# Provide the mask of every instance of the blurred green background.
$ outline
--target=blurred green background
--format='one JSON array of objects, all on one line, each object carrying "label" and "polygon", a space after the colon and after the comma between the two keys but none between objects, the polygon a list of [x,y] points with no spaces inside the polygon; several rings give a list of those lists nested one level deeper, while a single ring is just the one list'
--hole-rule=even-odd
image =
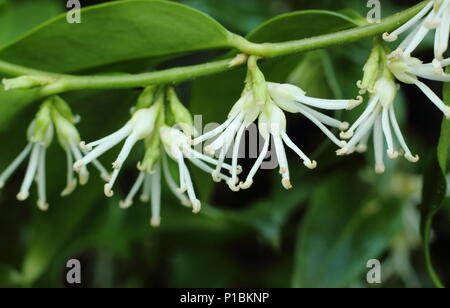
[{"label": "blurred green background", "polygon": [[[36,209],[34,195],[24,204],[15,200],[24,172],[24,165],[0,192],[0,286],[65,287],[66,261],[75,258],[82,262],[82,287],[426,287],[430,285],[420,247],[419,210],[422,175],[439,137],[441,115],[415,87],[403,86],[397,103],[404,132],[411,146],[423,159],[415,166],[402,160],[389,163],[386,175],[374,176],[372,154],[335,158],[334,148],[312,124],[298,116],[288,116],[288,130],[294,141],[319,162],[319,168],[313,172],[306,170],[293,154],[289,153],[294,189],[288,192],[282,190],[276,170],[260,171],[251,190],[232,194],[225,185],[213,185],[208,176],[191,169],[204,206],[202,213],[196,216],[178,204],[168,192],[163,193],[162,226],[156,230],[149,227],[150,205],[137,203],[126,212],[118,208],[120,197],[127,193],[136,176],[135,163],[142,157],[143,149],[137,148],[120,178],[115,199],[107,200],[103,195],[102,184],[92,170],[91,183],[64,200],[59,197],[65,172],[65,155],[55,143],[49,150],[47,174],[50,211],[43,214]],[[370,50],[369,40],[281,59],[263,66],[263,70],[272,81],[296,83],[317,97],[355,97],[355,84]],[[245,35],[265,21],[280,14],[304,9],[353,10],[364,16],[367,12],[366,1],[350,0],[184,0],[179,2],[207,13],[231,31]],[[78,129],[86,140],[94,140],[115,130],[127,120],[129,109],[139,93],[139,89],[105,91],[80,91],[64,95],[76,113],[83,117]],[[230,107],[237,98],[243,82],[242,70],[199,79],[176,88],[194,114],[204,114],[204,121],[222,121]],[[65,11],[65,0],[0,0],[0,48],[12,42],[36,26]],[[25,131],[39,105],[32,103],[6,124],[0,126],[0,172],[4,169],[26,144]],[[450,201],[435,220],[432,250],[435,266],[445,282],[450,284],[450,228]],[[212,51],[194,54],[159,64],[157,69],[207,61],[219,56],[222,52]],[[383,284],[370,286],[366,281],[366,262],[371,259],[381,259]],[[415,1],[381,1],[383,17],[406,8]],[[144,62],[132,62],[104,70],[137,72],[149,69]],[[423,46],[418,55],[426,59],[432,58],[431,39],[430,44]],[[353,121],[360,112],[360,108],[341,116]],[[103,162],[113,161],[118,148],[101,158]],[[107,1],[81,1],[83,7]],[[17,107],[13,102],[10,107],[2,105],[2,111]],[[243,164],[247,169],[253,162],[247,159]],[[439,92],[439,84],[431,84]]]}]

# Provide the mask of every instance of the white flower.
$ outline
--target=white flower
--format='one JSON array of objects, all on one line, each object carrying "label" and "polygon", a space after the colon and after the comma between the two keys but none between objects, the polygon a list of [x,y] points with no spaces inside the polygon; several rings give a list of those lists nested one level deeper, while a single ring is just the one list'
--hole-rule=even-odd
[{"label": "white flower", "polygon": [[[83,155],[79,147],[80,141],[81,140],[78,131],[71,120],[63,115],[56,106],[52,110],[52,116],[59,142],[66,154],[67,162],[67,187],[61,192],[61,196],[66,196],[72,193],[75,189],[77,185],[77,181],[74,175],[73,165],[75,160],[81,160]],[[86,185],[89,179],[89,173],[86,166],[82,166],[79,171],[79,181],[80,185]],[[100,173],[101,177],[106,181],[109,181],[110,176],[106,170],[97,159],[92,161],[94,165]],[[59,101],[59,103],[66,104],[62,101]]]},{"label": "white flower", "polygon": [[[150,225],[154,227],[160,226],[161,220],[161,171],[164,175],[165,180],[171,191],[180,201],[183,206],[187,207],[191,207],[192,203],[185,194],[180,192],[174,179],[170,172],[166,155],[163,155],[162,162],[159,162],[155,165],[153,174],[149,174],[145,172],[141,172],[131,189],[125,200],[120,202],[120,208],[126,209],[132,206],[134,198],[140,189],[143,189],[139,200],[142,202],[147,202],[151,200],[151,216]],[[162,171],[161,168],[161,163],[162,165]]]},{"label": "white flower", "polygon": [[[25,201],[29,196],[31,186],[34,180],[36,180],[38,191],[38,199],[37,204],[39,208],[44,211],[48,210],[49,206],[47,202],[46,189],[46,176],[45,172],[46,168],[46,150],[53,138],[53,126],[50,122],[43,124],[40,121],[38,125],[39,115],[36,120],[33,121],[28,130],[28,137],[29,143],[25,148],[7,168],[0,176],[0,190],[4,185],[5,183],[29,155],[29,160],[25,175],[21,186],[20,191],[17,195],[17,199],[20,201]],[[42,131],[41,136],[37,137],[39,129]],[[47,107],[43,107],[40,112],[41,113]],[[47,113],[48,109],[43,112]]]},{"label": "white flower", "polygon": [[[394,140],[395,135],[403,150],[405,158],[412,162],[417,162],[420,157],[412,155],[408,147],[402,134],[395,114],[394,103],[397,91],[397,86],[393,80],[383,76],[375,83],[374,92],[365,110],[358,120],[351,126],[347,132],[341,133],[341,137],[345,139],[351,138],[347,144],[341,149],[337,151],[337,155],[347,155],[352,153],[356,150],[360,152],[366,151],[368,141],[373,130],[374,149],[375,147],[376,173],[382,173],[385,171],[384,158],[384,144],[383,135],[387,145],[387,153],[390,159],[396,159],[401,153],[395,149]],[[392,133],[392,127],[394,131],[394,136]]]},{"label": "white flower", "polygon": [[341,147],[346,143],[337,138],[325,125],[336,128],[342,131],[348,129],[350,123],[342,122],[311,108],[312,107],[328,110],[350,110],[358,106],[363,102],[363,98],[359,96],[357,100],[344,100],[322,99],[308,97],[302,89],[293,85],[287,84],[268,83],[269,92],[273,100],[279,107],[288,112],[301,114],[307,118],[322,130],[329,139],[338,146]]},{"label": "white flower", "polygon": [[[201,208],[201,202],[197,199],[190,174],[184,160],[186,158],[196,166],[202,170],[213,175],[216,181],[220,181],[223,180],[230,184],[231,178],[214,169],[207,164],[211,164],[215,166],[220,166],[228,170],[240,169],[240,166],[234,167],[214,159],[201,153],[196,151],[191,148],[191,139],[181,131],[175,128],[170,128],[166,126],[160,127],[160,138],[163,143],[166,154],[178,164],[180,186],[175,190],[180,194],[184,194],[186,191],[194,213],[198,213]],[[168,181],[170,187],[173,181]]]},{"label": "white flower", "polygon": [[[292,141],[286,133],[286,119],[282,109],[292,113],[301,113],[320,128],[332,141],[340,147],[344,145],[345,141],[339,140],[325,125],[345,130],[349,127],[348,123],[339,121],[331,117],[321,113],[308,106],[332,110],[351,109],[362,103],[362,96],[355,100],[327,100],[314,98],[306,96],[304,91],[293,85],[264,82],[264,87],[266,94],[266,98],[255,100],[254,91],[246,89],[243,95],[233,107],[226,122],[215,129],[195,139],[192,144],[196,145],[218,136],[211,144],[205,147],[206,153],[212,155],[220,149],[219,162],[216,172],[220,170],[226,154],[233,145],[232,162],[232,176],[228,186],[234,191],[241,189],[248,189],[253,183],[253,178],[263,162],[268,152],[271,138],[273,138],[281,173],[283,177],[282,184],[287,189],[291,189],[288,164],[284,148],[284,143],[301,157],[305,166],[311,169],[316,168],[317,163],[304,154]],[[246,181],[237,185],[238,181],[237,174],[241,171],[237,167],[239,145],[246,128],[259,117],[259,131],[265,141],[262,151],[247,177]]]},{"label": "white flower", "polygon": [[404,54],[407,58],[413,53],[431,30],[435,29],[435,35],[434,52],[435,62],[439,62],[443,60],[443,56],[448,48],[448,43],[450,31],[450,0],[433,0],[428,3],[416,16],[390,34],[386,32],[383,36],[384,40],[391,42],[396,41],[399,35],[411,29],[413,29],[400,45],[395,52],[397,54]]},{"label": "white flower", "polygon": [[[240,141],[245,131],[245,129],[257,119],[262,109],[263,105],[255,103],[253,92],[247,92],[236,102],[228,116],[228,119],[221,125],[215,129],[193,140],[193,144],[197,145],[203,142],[219,135],[219,137],[212,143],[205,147],[205,152],[210,155],[214,155],[216,151],[220,150],[219,159],[216,168],[212,174],[215,181],[220,179],[219,175],[222,168],[228,169],[231,173],[231,178],[227,180],[227,183],[233,191],[239,191],[239,181],[237,176],[242,172],[242,168],[237,164]],[[233,149],[232,163],[231,167],[224,163],[225,157],[232,145]]]},{"label": "white flower", "polygon": [[83,167],[92,162],[104,153],[125,139],[126,140],[120,153],[113,165],[113,172],[109,182],[105,186],[105,194],[109,197],[113,196],[112,188],[119,174],[121,167],[130,153],[133,147],[137,142],[146,138],[152,135],[155,125],[156,119],[160,110],[160,104],[148,108],[137,110],[125,126],[116,132],[106,137],[86,145],[83,141],[80,145],[82,149],[89,152],[84,157],[75,162],[74,167],[74,171],[81,172]]},{"label": "white flower", "polygon": [[431,80],[446,82],[450,81],[450,75],[445,73],[443,68],[450,64],[450,59],[442,60],[437,68],[435,63],[424,64],[421,60],[411,57],[391,57],[388,61],[389,68],[396,78],[402,82],[408,84],[414,84],[441,110],[448,119],[450,119],[450,107],[445,104],[442,99],[437,96],[426,84],[419,80],[419,77]]},{"label": "white flower", "polygon": [[266,104],[265,110],[260,115],[258,124],[259,132],[265,141],[263,149],[255,164],[249,173],[245,182],[241,183],[240,186],[243,190],[249,188],[253,183],[253,178],[257,171],[260,167],[267,153],[271,138],[273,139],[280,169],[278,170],[282,176],[282,184],[285,189],[291,189],[292,185],[290,179],[289,167],[286,155],[284,144],[298,154],[303,161],[305,166],[311,169],[318,167],[316,161],[313,161],[302,152],[292,141],[288,136],[286,132],[286,118],[284,112],[272,102]]}]

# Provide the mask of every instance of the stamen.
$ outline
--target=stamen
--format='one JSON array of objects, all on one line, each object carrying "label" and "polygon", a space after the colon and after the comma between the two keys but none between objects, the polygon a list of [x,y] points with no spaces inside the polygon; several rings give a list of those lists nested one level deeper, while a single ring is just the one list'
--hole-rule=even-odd
[{"label": "stamen", "polygon": [[29,191],[34,178],[37,172],[40,150],[40,145],[38,144],[34,144],[33,147],[30,158],[29,162],[23,182],[19,193],[16,198],[20,201],[25,201],[29,196]]},{"label": "stamen", "polygon": [[25,148],[14,160],[0,176],[0,189],[3,187],[6,182],[14,172],[22,163],[24,161],[31,151],[33,144],[29,143]]},{"label": "stamen", "polygon": [[130,208],[133,204],[133,200],[138,191],[142,185],[144,181],[145,177],[145,173],[141,171],[137,179],[133,185],[130,191],[125,200],[121,201],[120,202],[119,204],[121,209],[126,209]]}]

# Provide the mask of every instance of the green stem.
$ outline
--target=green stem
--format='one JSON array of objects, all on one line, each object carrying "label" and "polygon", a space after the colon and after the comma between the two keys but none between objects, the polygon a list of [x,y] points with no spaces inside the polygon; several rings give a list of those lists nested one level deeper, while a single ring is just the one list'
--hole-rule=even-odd
[{"label": "green stem", "polygon": [[[50,76],[55,77],[57,81],[53,84],[43,87],[39,94],[43,97],[73,90],[92,89],[123,88],[139,87],[155,84],[177,83],[191,80],[196,78],[229,70],[233,68],[230,64],[233,58],[198,65],[174,68],[161,71],[131,75],[109,76],[79,76],[58,74],[36,70],[2,61],[0,61],[0,72],[9,76],[36,75]],[[430,1],[428,0],[388,18],[377,24],[368,25],[317,37],[275,44],[269,43],[261,44],[252,43],[240,36],[233,34],[230,43],[234,47],[245,53],[265,57],[275,57],[327,47],[332,45],[346,43],[381,34],[396,29],[419,12]]]},{"label": "green stem", "polygon": [[261,44],[252,43],[239,36],[235,36],[232,42],[233,46],[245,53],[270,58],[291,54],[308,50],[308,51],[334,45],[356,41],[367,37],[379,35],[385,32],[391,31],[399,27],[409,20],[425,7],[429,0],[420,3],[406,10],[384,19],[381,23],[370,24],[352,29],[306,39],[273,44],[269,43]]},{"label": "green stem", "polygon": [[433,283],[436,288],[445,288],[433,266],[431,259],[430,244],[430,237],[432,221],[432,217],[431,217],[427,219],[424,231],[424,236],[423,234],[424,240],[423,248],[424,250],[424,255],[427,269],[430,277]]}]

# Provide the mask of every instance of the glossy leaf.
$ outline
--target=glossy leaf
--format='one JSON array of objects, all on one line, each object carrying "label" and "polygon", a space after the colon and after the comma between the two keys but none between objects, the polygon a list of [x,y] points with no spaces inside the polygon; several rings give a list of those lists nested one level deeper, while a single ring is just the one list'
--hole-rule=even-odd
[{"label": "glossy leaf", "polygon": [[319,10],[310,10],[306,11],[299,11],[278,16],[267,21],[250,33],[247,38],[251,41],[257,43],[270,42],[274,43],[292,40],[297,40],[309,37],[317,36],[344,30],[357,26],[355,21],[345,15],[329,11]]},{"label": "glossy leaf", "polygon": [[17,41],[0,50],[0,59],[25,66],[56,72],[72,72],[115,63],[143,58],[159,57],[213,48],[226,47],[228,43],[228,31],[215,21],[203,13],[182,5],[173,2],[152,0],[125,0],[89,7],[81,11],[82,20],[80,24],[71,24],[66,21],[66,13],[44,24]]},{"label": "glossy leaf", "polygon": [[331,288],[346,287],[363,273],[369,260],[379,258],[381,254],[388,246],[401,225],[401,207],[398,202],[387,202],[371,200],[370,187],[357,178],[343,175],[338,175],[321,182],[320,186],[314,192],[308,211],[300,229],[297,244],[293,277],[293,287],[327,287]]}]

